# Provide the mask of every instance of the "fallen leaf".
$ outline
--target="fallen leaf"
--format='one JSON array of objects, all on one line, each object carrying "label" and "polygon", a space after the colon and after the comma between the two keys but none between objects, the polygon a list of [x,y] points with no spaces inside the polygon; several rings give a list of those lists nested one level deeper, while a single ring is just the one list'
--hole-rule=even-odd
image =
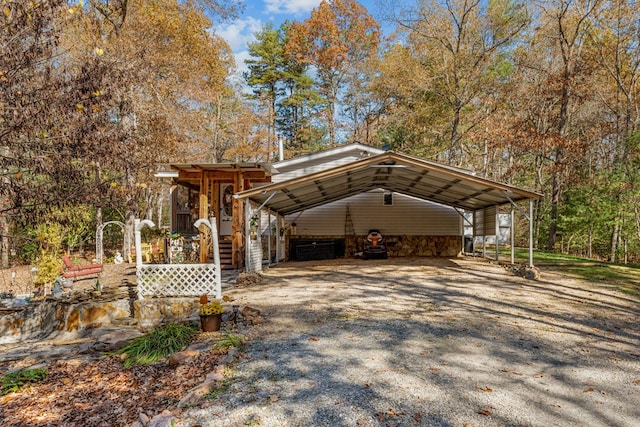
[{"label": "fallen leaf", "polygon": [[478,414],[485,415],[483,416],[488,416],[492,415],[492,412],[486,409],[480,409],[479,411],[478,409]]},{"label": "fallen leaf", "polygon": [[484,387],[484,388],[475,386],[475,390],[477,391],[488,392],[493,392],[493,389],[492,389],[488,387]]},{"label": "fallen leaf", "polygon": [[397,417],[402,416],[405,414],[403,413],[399,413],[394,410],[395,409],[390,408],[387,412],[386,414],[391,417]]},{"label": "fallen leaf", "polygon": [[640,385],[640,379],[638,379],[634,381],[635,384]]},{"label": "fallen leaf", "polygon": [[504,373],[510,373],[516,375],[524,375],[520,372],[516,371],[504,368],[499,370]]},{"label": "fallen leaf", "polygon": [[310,341],[318,341],[319,339],[318,337],[312,336],[314,337],[310,337],[309,340]]},{"label": "fallen leaf", "polygon": [[596,390],[592,387],[590,387],[582,391],[585,393],[592,392]]}]

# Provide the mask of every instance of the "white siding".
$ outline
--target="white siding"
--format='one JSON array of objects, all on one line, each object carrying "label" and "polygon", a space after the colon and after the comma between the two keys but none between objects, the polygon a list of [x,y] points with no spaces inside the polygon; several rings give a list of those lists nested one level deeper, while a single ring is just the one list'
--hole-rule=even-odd
[{"label": "white siding", "polygon": [[[258,232],[255,240],[249,237],[248,232],[245,236],[246,242],[246,248],[249,256],[245,267],[247,272],[258,272],[262,271],[262,261],[263,255],[261,237],[259,232]],[[257,206],[254,202],[250,202],[250,207],[249,212],[254,212]],[[259,220],[258,224],[261,224],[263,214],[260,211],[259,216]]]},{"label": "white siding", "polygon": [[273,165],[279,173],[272,175],[272,182],[281,182],[290,179],[304,176],[354,162],[361,159],[363,154],[366,156],[383,153],[384,151],[357,144],[347,146],[341,147],[337,149],[311,155],[297,159],[276,163]]},{"label": "white siding", "polygon": [[335,158],[330,161],[327,159],[320,159],[308,162],[303,165],[299,165],[299,167],[293,170],[284,170],[278,169],[280,173],[272,175],[272,182],[281,182],[286,180],[304,176],[329,169],[356,161],[359,158],[355,157],[345,157]]},{"label": "white siding", "polygon": [[297,213],[286,218],[287,223],[296,222],[298,235],[342,236],[345,232],[346,206],[348,204],[356,235],[366,235],[369,229],[378,228],[383,235],[426,235],[431,236],[462,235],[462,217],[452,208],[441,205],[420,200],[393,192],[393,206],[383,206],[383,190],[374,190],[367,193],[357,195],[303,212],[299,217]]},{"label": "white siding", "polygon": [[496,236],[498,227],[497,220],[497,207],[493,206],[482,210],[478,210],[474,212],[474,235],[479,236]]}]

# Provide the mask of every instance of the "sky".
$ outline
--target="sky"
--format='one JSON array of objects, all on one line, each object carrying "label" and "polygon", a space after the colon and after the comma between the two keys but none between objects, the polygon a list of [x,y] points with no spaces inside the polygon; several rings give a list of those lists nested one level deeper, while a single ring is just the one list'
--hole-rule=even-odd
[{"label": "sky", "polygon": [[[276,28],[285,20],[303,21],[309,17],[312,10],[319,5],[320,0],[245,0],[245,10],[237,20],[229,24],[216,28],[216,33],[227,41],[235,55],[237,69],[241,72],[247,69],[243,61],[248,58],[247,43],[254,40],[254,34],[261,29],[263,25],[271,20]],[[359,3],[366,7],[369,13],[377,19],[377,11],[376,0],[359,0]]]}]

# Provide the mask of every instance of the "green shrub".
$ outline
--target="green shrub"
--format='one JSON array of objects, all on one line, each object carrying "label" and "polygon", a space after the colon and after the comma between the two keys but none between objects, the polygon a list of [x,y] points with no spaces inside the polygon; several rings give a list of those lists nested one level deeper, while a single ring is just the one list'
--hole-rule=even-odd
[{"label": "green shrub", "polygon": [[62,234],[60,225],[52,222],[48,223],[40,224],[36,230],[37,240],[40,244],[40,253],[37,266],[38,272],[35,278],[35,284],[42,285],[54,282],[60,275],[62,264],[60,256],[62,245]]},{"label": "green shrub", "polygon": [[25,369],[17,371],[4,375],[0,380],[0,397],[10,393],[18,391],[28,384],[40,381],[46,378],[48,374],[47,370],[43,369]]},{"label": "green shrub", "polygon": [[149,333],[135,339],[117,352],[119,354],[124,354],[124,367],[127,368],[136,365],[147,364],[151,364],[185,348],[189,345],[197,331],[197,328],[183,324],[173,323],[168,325],[158,328]]}]

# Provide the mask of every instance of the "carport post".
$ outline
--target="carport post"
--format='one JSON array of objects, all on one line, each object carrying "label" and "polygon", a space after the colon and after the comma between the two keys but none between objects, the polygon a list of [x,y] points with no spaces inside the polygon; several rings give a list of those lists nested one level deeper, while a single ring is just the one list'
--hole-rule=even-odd
[{"label": "carport post", "polygon": [[271,253],[272,247],[271,242],[272,242],[271,221],[272,219],[271,214],[271,210],[267,208],[268,220],[268,248],[267,247],[268,253],[268,264],[266,265],[271,265],[272,258],[271,257]]},{"label": "carport post", "polygon": [[245,211],[245,225],[244,229],[245,235],[245,270],[248,272],[253,272],[251,264],[251,252],[250,229],[250,219],[251,213],[250,202],[247,198],[245,201],[244,199]]},{"label": "carport post", "polygon": [[510,229],[511,251],[511,265],[515,264],[515,232],[514,227],[515,221],[515,210],[511,208],[510,223]]},{"label": "carport post", "polygon": [[529,198],[529,267],[533,268],[533,212],[533,200]]}]

